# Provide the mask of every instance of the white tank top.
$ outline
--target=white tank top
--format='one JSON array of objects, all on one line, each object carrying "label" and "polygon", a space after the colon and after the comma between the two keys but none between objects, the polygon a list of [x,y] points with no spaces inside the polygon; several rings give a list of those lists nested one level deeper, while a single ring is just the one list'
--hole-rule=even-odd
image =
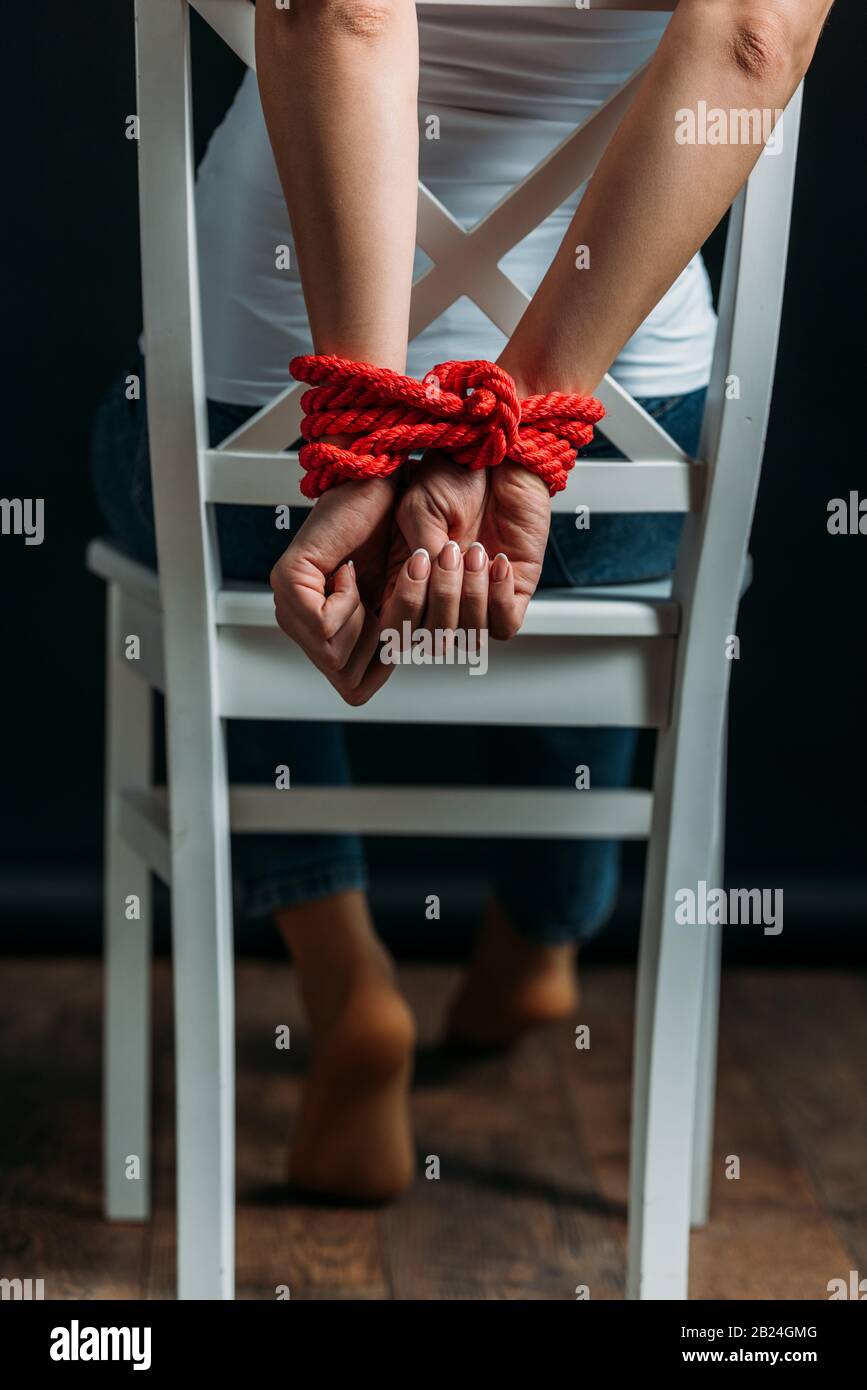
[{"label": "white tank top", "polygon": [[[421,179],[464,227],[471,227],[617,88],[652,54],[669,15],[510,8],[496,10],[437,6],[419,10],[421,67],[419,101]],[[277,268],[277,247],[292,245],[289,222],[252,71],[247,72],[227,116],[212,137],[198,173],[196,197],[207,395],[213,400],[261,406],[289,384],[288,362],[294,354],[312,350],[298,268]],[[677,395],[707,384],[716,323],[704,263],[696,256],[624,348],[611,374],[635,396]],[[460,299],[410,344],[408,371],[419,378],[435,364],[448,359],[497,358],[506,339],[470,300]],[[503,258],[501,266],[528,295],[534,292],[559,246],[583,189]],[[423,253],[416,252],[416,278],[430,263]],[[426,138],[437,126],[428,117],[438,117],[439,139]]]}]

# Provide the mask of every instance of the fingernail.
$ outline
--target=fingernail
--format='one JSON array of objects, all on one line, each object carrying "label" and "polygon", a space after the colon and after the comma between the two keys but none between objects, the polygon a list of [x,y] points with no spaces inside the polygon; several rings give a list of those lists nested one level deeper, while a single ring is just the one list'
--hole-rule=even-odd
[{"label": "fingernail", "polygon": [[418,548],[411,557],[408,566],[408,576],[414,580],[422,580],[426,578],[430,571],[430,559],[428,551],[423,548]]},{"label": "fingernail", "polygon": [[448,541],[439,554],[438,561],[440,567],[446,570],[453,571],[459,567],[461,559],[461,554],[459,546],[453,541]]},{"label": "fingernail", "polygon": [[485,566],[487,558],[485,550],[483,546],[480,542],[474,541],[468,549],[464,557],[464,562],[466,570],[477,573],[483,570]]},{"label": "fingernail", "polygon": [[505,554],[500,553],[495,556],[491,572],[491,577],[494,582],[500,582],[506,579],[509,573],[509,562]]},{"label": "fingernail", "polygon": [[354,571],[354,562],[351,558],[346,561],[347,566],[350,570]]}]

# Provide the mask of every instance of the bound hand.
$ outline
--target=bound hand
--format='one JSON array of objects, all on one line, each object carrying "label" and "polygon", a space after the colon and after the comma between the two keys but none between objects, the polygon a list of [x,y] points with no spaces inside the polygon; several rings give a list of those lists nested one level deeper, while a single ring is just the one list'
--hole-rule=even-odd
[{"label": "bound hand", "polygon": [[408,481],[395,511],[395,533],[390,555],[386,595],[408,557],[417,549],[425,549],[433,560],[428,598],[420,625],[430,631],[454,628],[487,630],[493,638],[506,639],[516,635],[539,580],[550,523],[550,506],[547,488],[539,478],[521,466],[506,461],[488,470],[472,470],[452,462],[448,456],[431,452],[409,469]]},{"label": "bound hand", "polygon": [[379,623],[374,611],[381,601],[396,490],[394,478],[342,484],[322,496],[270,574],[278,626],[295,641],[350,705],[363,704],[389,675],[378,661]]}]

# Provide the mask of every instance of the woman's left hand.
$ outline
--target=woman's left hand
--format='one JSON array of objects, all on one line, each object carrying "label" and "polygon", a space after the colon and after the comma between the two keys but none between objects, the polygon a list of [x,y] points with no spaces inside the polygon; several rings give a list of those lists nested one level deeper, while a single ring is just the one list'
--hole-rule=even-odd
[{"label": "woman's left hand", "polygon": [[[342,484],[321,497],[271,573],[277,623],[287,636],[294,640],[350,706],[364,704],[391,674],[378,659],[380,624],[376,611],[381,601],[397,480],[373,478],[363,482]],[[392,586],[391,608],[396,622],[417,622],[424,606],[427,582],[417,582],[405,566]]]}]

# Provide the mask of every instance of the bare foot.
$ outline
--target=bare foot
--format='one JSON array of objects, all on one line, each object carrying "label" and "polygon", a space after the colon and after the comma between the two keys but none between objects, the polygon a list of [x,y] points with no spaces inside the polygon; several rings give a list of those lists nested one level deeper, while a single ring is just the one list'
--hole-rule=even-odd
[{"label": "bare foot", "polygon": [[307,1192],[362,1201],[383,1201],[397,1196],[411,1183],[415,1167],[409,1112],[409,1093],[415,1037],[414,1020],[396,985],[391,960],[374,933],[362,893],[345,893],[278,914],[278,922],[294,955],[312,1035],[312,1065],[305,1087],[289,1165],[290,1184]]},{"label": "bare foot", "polygon": [[577,946],[550,946],[536,942],[512,929],[498,904],[491,903],[466,977],[449,1014],[446,1039],[452,1046],[478,1048],[502,1048],[514,1043],[524,1032],[544,1024],[562,1020],[575,1012],[579,997],[575,969]]}]

